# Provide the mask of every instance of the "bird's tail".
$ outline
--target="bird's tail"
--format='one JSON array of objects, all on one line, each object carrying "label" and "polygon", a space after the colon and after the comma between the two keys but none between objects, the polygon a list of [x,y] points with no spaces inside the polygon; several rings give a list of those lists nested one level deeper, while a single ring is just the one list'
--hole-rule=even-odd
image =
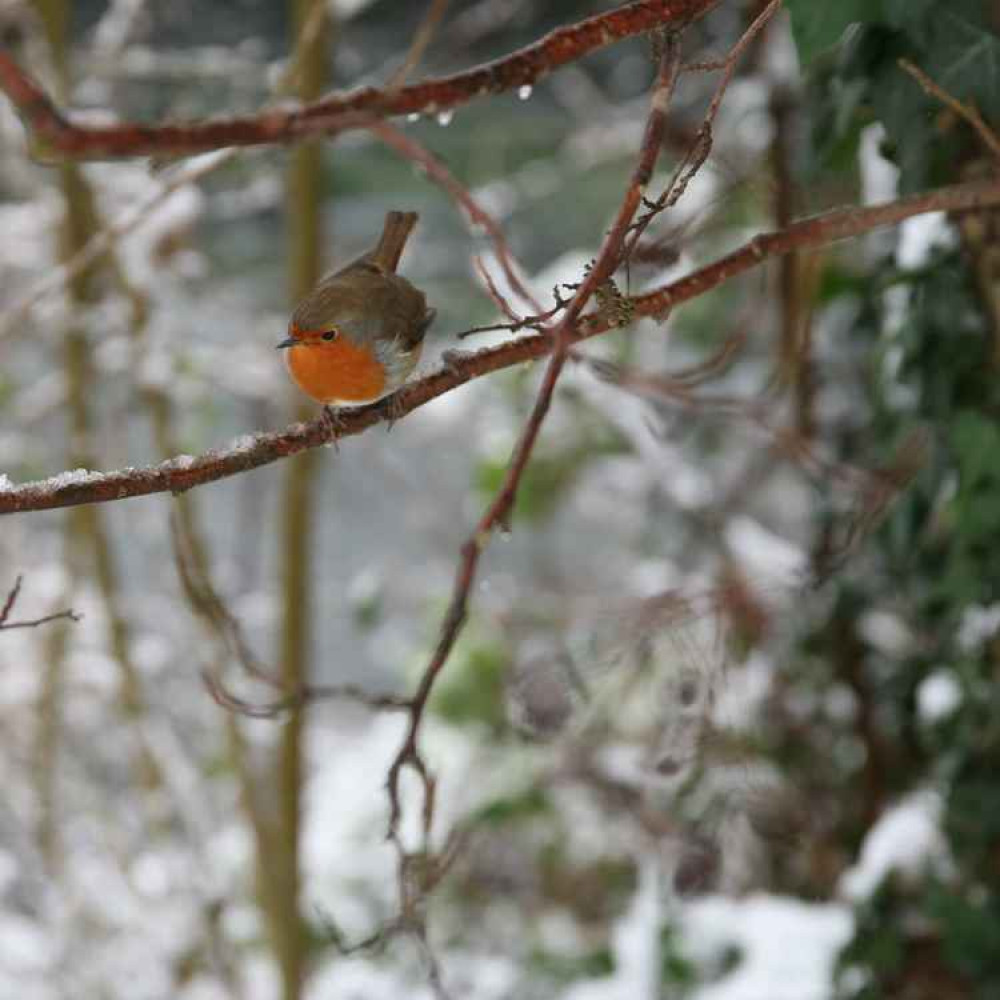
[{"label": "bird's tail", "polygon": [[395,272],[406,243],[418,220],[418,214],[414,212],[389,211],[386,216],[382,233],[376,246],[368,256],[371,261],[390,272]]}]

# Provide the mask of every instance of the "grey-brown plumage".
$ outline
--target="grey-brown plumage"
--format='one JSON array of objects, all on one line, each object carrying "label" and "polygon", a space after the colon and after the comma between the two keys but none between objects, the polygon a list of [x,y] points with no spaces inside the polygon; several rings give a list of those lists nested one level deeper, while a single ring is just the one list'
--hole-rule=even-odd
[{"label": "grey-brown plumage", "polygon": [[326,278],[297,306],[291,318],[293,332],[321,332],[333,328],[357,344],[377,345],[379,341],[394,342],[403,352],[411,352],[421,344],[427,329],[435,316],[435,311],[427,307],[425,295],[395,271],[405,244],[418,219],[417,213],[390,211],[386,216],[383,232],[375,248]]},{"label": "grey-brown plumage", "polygon": [[325,279],[298,304],[289,323],[288,338],[277,346],[286,349],[286,365],[294,381],[308,396],[324,404],[355,405],[374,401],[398,389],[409,375],[419,359],[424,336],[436,313],[427,307],[425,295],[395,271],[406,243],[417,221],[416,213],[388,212],[380,238],[372,250]]}]

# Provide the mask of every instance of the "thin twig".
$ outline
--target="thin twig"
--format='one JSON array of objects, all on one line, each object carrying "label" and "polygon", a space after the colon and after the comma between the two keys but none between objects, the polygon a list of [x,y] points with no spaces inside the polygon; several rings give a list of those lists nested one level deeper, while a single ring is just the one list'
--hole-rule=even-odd
[{"label": "thin twig", "polygon": [[203,670],[201,676],[206,688],[213,700],[222,707],[235,714],[255,719],[272,719],[280,717],[305,705],[334,700],[349,701],[375,711],[411,711],[411,699],[402,696],[371,693],[356,685],[304,685],[294,693],[282,698],[263,702],[248,700],[237,695],[228,688],[217,673],[209,670]]},{"label": "thin twig", "polygon": [[29,312],[40,300],[64,287],[143,223],[179,189],[195,183],[233,158],[235,151],[231,149],[209,154],[179,171],[143,204],[122,213],[119,218],[93,235],[84,246],[64,263],[52,268],[6,311],[0,322],[0,341],[24,329],[24,321]]},{"label": "thin twig", "polygon": [[207,569],[193,555],[191,540],[187,537],[181,518],[172,511],[170,519],[170,533],[175,565],[189,604],[206,622],[220,640],[222,645],[241,665],[248,676],[274,689],[283,690],[278,673],[260,662],[244,637],[241,625],[218,593],[208,576]]},{"label": "thin twig", "polygon": [[[766,398],[696,394],[690,390],[704,379],[685,380],[682,373],[659,375],[633,370],[573,351],[574,358],[587,365],[599,378],[657,403],[679,407],[690,413],[718,416],[755,427],[769,439],[769,452],[795,465],[816,482],[828,490],[832,484],[841,484],[854,498],[839,539],[831,539],[821,567],[808,583],[814,587],[821,585],[847,561],[924,464],[929,447],[926,433],[920,428],[908,436],[889,465],[870,469],[834,461],[824,457],[809,437],[790,427],[778,423]],[[729,342],[706,365],[721,361],[732,348]],[[687,371],[698,372],[702,365]]]},{"label": "thin twig", "polygon": [[349,700],[373,710],[398,711],[410,709],[410,700],[399,696],[374,694],[351,684],[335,685],[319,685],[305,684],[291,691],[282,683],[276,670],[262,664],[253,652],[243,635],[241,624],[222,599],[199,561],[193,557],[191,540],[186,535],[180,517],[172,516],[170,521],[172,546],[178,574],[189,603],[198,616],[204,620],[227,654],[239,663],[248,677],[282,693],[272,701],[253,702],[234,694],[216,672],[202,670],[202,678],[211,697],[222,707],[237,714],[252,718],[274,718],[307,704],[324,700]]},{"label": "thin twig", "polygon": [[564,367],[576,322],[592,296],[611,275],[618,263],[623,241],[642,198],[642,192],[652,172],[662,142],[664,117],[677,77],[680,60],[677,39],[672,35],[665,39],[643,140],[635,167],[619,211],[598,256],[549,337],[554,347],[532,412],[519,439],[500,489],[463,546],[449,605],[442,623],[436,646],[415,693],[405,739],[387,774],[387,788],[390,804],[389,836],[396,841],[400,816],[399,779],[405,765],[415,769],[424,786],[424,830],[429,830],[433,812],[434,782],[419,751],[418,738],[423,714],[437,677],[444,666],[465,623],[470,592],[476,576],[479,560],[496,528],[507,528],[519,487],[552,400],[557,382]]},{"label": "thin twig", "polygon": [[628,259],[650,223],[665,210],[673,206],[682,197],[690,182],[706,161],[712,148],[714,122],[739,60],[751,42],[781,6],[782,0],[772,0],[754,20],[731,49],[722,63],[723,72],[695,138],[694,142],[685,155],[663,193],[649,204],[649,210],[636,222],[626,244],[623,256]]},{"label": "thin twig", "polygon": [[382,142],[421,168],[430,179],[444,190],[464,209],[470,223],[484,229],[492,241],[496,252],[498,261],[511,288],[538,313],[542,308],[524,285],[515,269],[511,251],[501,228],[494,218],[479,204],[467,189],[451,172],[442,160],[403,131],[386,122],[373,122],[369,128]]},{"label": "thin twig", "polygon": [[70,609],[58,612],[37,619],[11,622],[6,622],[0,626],[0,630],[8,630],[28,628],[33,628],[59,620],[69,620],[75,622],[81,621],[81,616],[77,613]]},{"label": "thin twig", "polygon": [[23,580],[23,576],[19,575],[16,579],[14,584],[8,594],[3,607],[0,611],[0,625],[2,625],[7,621],[20,593]]},{"label": "thin twig", "polygon": [[386,89],[390,91],[401,87],[422,59],[447,8],[449,0],[432,0],[423,17],[403,62],[389,79]]},{"label": "thin twig", "polygon": [[[503,315],[508,317],[509,322],[505,324],[500,324],[500,328],[512,331],[522,328],[523,318],[518,315],[506,298],[497,287],[481,256],[477,254],[472,258],[475,269],[483,281],[491,299]],[[474,328],[464,331],[457,335],[458,340],[477,332],[483,332],[487,329],[499,329],[495,326],[491,328]],[[536,312],[540,312],[539,308]]]},{"label": "thin twig", "polygon": [[940,86],[922,70],[908,59],[901,58],[897,60],[899,66],[916,80],[928,95],[935,97],[971,125],[995,158],[1000,159],[1000,137],[986,122],[975,107],[960,101]]},{"label": "thin twig", "polygon": [[71,609],[58,612],[32,620],[10,621],[9,617],[13,610],[21,591],[23,576],[19,575],[8,594],[0,611],[0,630],[8,630],[28,628],[33,628],[59,620],[68,620],[77,622],[81,619],[80,615]]}]

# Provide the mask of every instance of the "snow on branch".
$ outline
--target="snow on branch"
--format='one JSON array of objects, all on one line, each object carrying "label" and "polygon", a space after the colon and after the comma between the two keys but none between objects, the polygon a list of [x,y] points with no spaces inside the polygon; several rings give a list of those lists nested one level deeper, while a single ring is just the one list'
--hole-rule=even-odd
[{"label": "snow on branch", "polygon": [[[840,209],[792,223],[785,229],[759,235],[722,258],[647,293],[623,299],[622,308],[610,312],[600,307],[575,321],[569,341],[575,343],[620,327],[622,311],[634,318],[657,317],[772,258],[798,250],[820,247],[933,211],[969,211],[1000,205],[1000,178],[953,185],[878,205]],[[330,427],[319,417],[311,422],[294,424],[281,431],[242,436],[226,448],[195,456],[182,456],[154,465],[104,473],[86,470],[68,471],[48,479],[16,485],[0,473],[0,515],[110,501],[159,493],[178,493],[259,467],[332,441]],[[553,349],[553,339],[549,331],[525,336],[480,351],[450,355],[444,367],[400,388],[394,395],[366,406],[344,409],[337,437],[353,436],[378,423],[390,423],[443,394],[474,379],[508,367],[547,356]]]}]

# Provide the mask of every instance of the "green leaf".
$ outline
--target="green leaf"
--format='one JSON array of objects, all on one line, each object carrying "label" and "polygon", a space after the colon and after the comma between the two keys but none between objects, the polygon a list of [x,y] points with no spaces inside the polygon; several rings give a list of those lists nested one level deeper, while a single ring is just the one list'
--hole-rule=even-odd
[{"label": "green leaf", "polygon": [[937,887],[929,895],[929,911],[938,918],[936,924],[942,930],[944,951],[950,965],[978,981],[997,976],[1000,952],[1000,932],[995,905],[991,907],[988,901],[969,900],[943,887]]},{"label": "green leaf", "polygon": [[886,139],[881,152],[896,163],[901,171],[900,189],[904,194],[926,187],[933,147],[932,115],[923,92],[893,61],[873,76],[871,96],[874,112],[886,129]]},{"label": "green leaf", "polygon": [[539,948],[529,955],[527,961],[531,966],[549,977],[563,983],[569,983],[579,979],[591,979],[607,977],[615,972],[615,962],[613,953],[608,948],[600,948],[578,955],[565,955]]},{"label": "green leaf", "polygon": [[940,0],[882,0],[882,5],[885,21],[896,28],[906,29],[919,22],[924,18],[926,14],[939,5]]},{"label": "green leaf", "polygon": [[551,812],[551,805],[548,798],[542,790],[535,788],[530,788],[519,794],[491,800],[474,813],[470,821],[472,825],[483,824],[496,826],[507,823],[534,818]]},{"label": "green leaf", "polygon": [[978,10],[969,9],[967,4],[940,10],[935,19],[935,39],[923,68],[941,87],[960,100],[974,102],[986,118],[994,120],[1000,116],[1000,39],[987,25],[980,23]]},{"label": "green leaf", "polygon": [[[625,446],[623,441],[616,437],[605,436],[602,440],[586,442],[574,447],[569,447],[558,453],[535,454],[522,476],[515,504],[514,520],[537,523],[552,515],[566,495],[576,484],[578,477],[590,463],[605,456],[621,453]],[[484,460],[476,467],[474,484],[486,500],[495,496],[504,482],[509,466],[509,457],[505,453],[494,460]]]},{"label": "green leaf", "polygon": [[959,456],[963,491],[973,488],[983,482],[1000,479],[1000,467],[997,463],[997,458],[1000,453],[1000,429],[993,420],[968,410],[960,413],[955,420],[952,439]]},{"label": "green leaf", "polygon": [[502,643],[480,640],[460,643],[453,661],[437,686],[431,700],[431,711],[453,724],[483,723],[495,729],[501,728],[505,724],[504,675],[510,657]]},{"label": "green leaf", "polygon": [[787,7],[791,16],[793,33],[802,65],[808,65],[819,54],[837,43],[849,25],[859,22],[878,21],[882,19],[882,6],[880,0],[839,0],[832,2],[809,0],[788,0]]}]

